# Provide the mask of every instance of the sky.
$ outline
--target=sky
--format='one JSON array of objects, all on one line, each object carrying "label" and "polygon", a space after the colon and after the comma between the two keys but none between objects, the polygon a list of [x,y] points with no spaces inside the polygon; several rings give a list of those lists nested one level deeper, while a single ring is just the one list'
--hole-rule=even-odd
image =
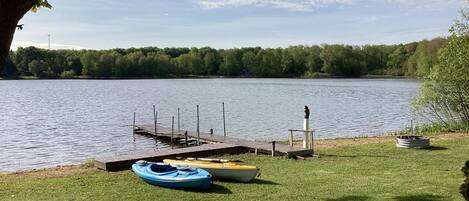
[{"label": "sky", "polygon": [[51,49],[102,49],[157,46],[161,47],[202,47],[227,48],[259,46],[264,47],[285,47],[296,45],[343,44],[355,45],[378,44],[393,44],[404,43],[448,35],[448,29],[459,16],[458,10],[469,4],[467,0],[131,0],[48,0],[54,6],[52,10],[42,9],[35,13],[30,12],[19,22],[24,25],[24,30],[18,30],[13,41],[12,48],[31,46],[47,48],[49,34],[51,34]]}]

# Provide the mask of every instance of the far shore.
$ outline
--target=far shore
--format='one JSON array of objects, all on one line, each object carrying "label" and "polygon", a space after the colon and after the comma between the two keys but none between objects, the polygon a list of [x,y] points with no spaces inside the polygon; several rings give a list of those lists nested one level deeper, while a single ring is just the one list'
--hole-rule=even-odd
[{"label": "far shore", "polygon": [[317,79],[358,79],[356,80],[363,79],[396,79],[421,80],[417,77],[405,76],[380,75],[366,75],[359,77],[350,77],[330,76],[308,77],[262,77],[240,76],[207,76],[189,75],[187,76],[175,76],[153,77],[127,77],[123,78],[115,77],[104,78],[83,76],[76,76],[68,78],[42,78],[34,76],[22,76],[9,78],[5,77],[0,77],[0,80],[123,80],[158,79],[303,79],[307,80],[312,79],[312,80]]}]

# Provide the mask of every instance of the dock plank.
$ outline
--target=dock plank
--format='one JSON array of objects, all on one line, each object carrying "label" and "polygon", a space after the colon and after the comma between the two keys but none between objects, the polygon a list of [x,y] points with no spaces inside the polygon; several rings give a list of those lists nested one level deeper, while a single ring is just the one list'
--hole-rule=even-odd
[{"label": "dock plank", "polygon": [[219,154],[237,154],[244,153],[248,151],[245,147],[223,143],[217,143],[215,144],[204,144],[200,146],[194,146],[190,147],[173,149],[161,150],[156,150],[152,149],[130,154],[110,155],[97,157],[94,161],[94,165],[98,168],[103,170],[112,171],[116,171],[120,170],[129,169],[133,163],[139,160],[143,160],[155,162],[159,162],[163,160],[163,159],[181,157],[206,157]]}]

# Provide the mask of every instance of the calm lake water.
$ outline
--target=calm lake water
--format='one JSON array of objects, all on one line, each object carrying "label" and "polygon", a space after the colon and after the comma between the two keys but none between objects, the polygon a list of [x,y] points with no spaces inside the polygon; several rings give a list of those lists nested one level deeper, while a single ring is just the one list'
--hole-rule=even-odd
[{"label": "calm lake water", "polygon": [[[0,81],[0,136],[2,140],[0,146],[0,171],[11,171],[25,169],[48,167],[66,164],[79,163],[98,155],[110,153],[125,153],[156,147],[153,139],[137,136],[134,144],[131,129],[134,110],[137,114],[137,124],[153,123],[152,105],[156,105],[162,126],[171,126],[171,115],[177,116],[177,107],[181,108],[182,129],[196,130],[196,104],[200,105],[201,131],[207,132],[212,127],[216,134],[222,134],[222,102],[225,102],[228,135],[253,140],[288,140],[288,129],[302,127],[304,105],[309,105],[311,110],[311,125],[320,138],[348,137],[366,134],[377,134],[402,129],[408,125],[411,117],[410,106],[411,99],[418,94],[420,82],[411,80],[375,79],[326,79],[312,80],[290,79],[177,79],[175,80],[42,80]],[[160,144],[158,149],[165,149]]]}]

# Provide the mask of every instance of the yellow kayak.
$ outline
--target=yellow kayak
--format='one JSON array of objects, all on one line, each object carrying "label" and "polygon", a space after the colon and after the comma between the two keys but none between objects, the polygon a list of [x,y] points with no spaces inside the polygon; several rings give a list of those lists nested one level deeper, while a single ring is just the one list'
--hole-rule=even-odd
[{"label": "yellow kayak", "polygon": [[[174,160],[166,159],[162,161],[167,164],[174,165],[190,166],[195,168],[199,168],[203,169],[207,171],[216,179],[227,179],[239,181],[246,182],[253,180],[258,173],[259,169],[255,166],[241,165],[235,162],[219,162],[225,160],[213,159],[202,160],[194,159]],[[219,160],[216,162],[212,161],[214,160]]]}]

